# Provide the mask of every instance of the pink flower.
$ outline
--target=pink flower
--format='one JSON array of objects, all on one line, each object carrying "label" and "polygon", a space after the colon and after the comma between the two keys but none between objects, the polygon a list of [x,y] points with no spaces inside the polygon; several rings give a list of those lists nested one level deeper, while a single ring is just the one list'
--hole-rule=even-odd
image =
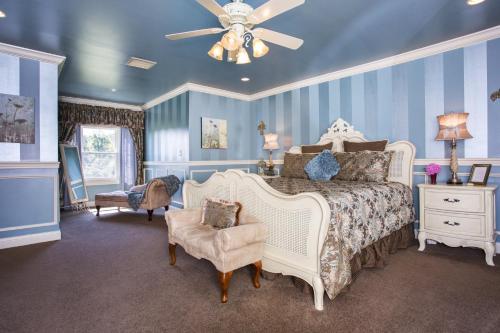
[{"label": "pink flower", "polygon": [[428,165],[427,164],[425,171],[426,169],[426,174],[429,176],[437,174],[441,171],[441,166],[437,164],[433,163],[432,163]]}]

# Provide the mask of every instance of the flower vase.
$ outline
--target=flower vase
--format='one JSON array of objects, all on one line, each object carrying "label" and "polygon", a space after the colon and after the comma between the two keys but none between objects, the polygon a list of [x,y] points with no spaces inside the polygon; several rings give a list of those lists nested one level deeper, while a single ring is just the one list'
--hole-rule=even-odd
[{"label": "flower vase", "polygon": [[431,184],[433,185],[437,184],[437,174],[432,174],[431,176],[430,174]]}]

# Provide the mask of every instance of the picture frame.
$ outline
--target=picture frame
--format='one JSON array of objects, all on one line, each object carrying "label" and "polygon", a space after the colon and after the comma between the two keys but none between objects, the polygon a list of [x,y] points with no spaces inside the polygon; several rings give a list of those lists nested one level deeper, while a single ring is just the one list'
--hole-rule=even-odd
[{"label": "picture frame", "polygon": [[201,131],[202,129],[201,138],[201,149],[228,149],[228,137],[227,120],[203,117],[201,119]]},{"label": "picture frame", "polygon": [[488,181],[492,166],[491,164],[473,164],[471,170],[468,181],[469,184],[477,185],[482,186],[486,186]]}]

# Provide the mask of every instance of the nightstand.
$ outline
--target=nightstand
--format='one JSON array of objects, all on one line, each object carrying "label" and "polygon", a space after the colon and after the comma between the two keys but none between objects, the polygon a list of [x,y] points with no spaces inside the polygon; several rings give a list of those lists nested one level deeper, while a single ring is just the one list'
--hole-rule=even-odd
[{"label": "nightstand", "polygon": [[419,251],[424,251],[427,238],[454,247],[460,246],[482,248],[485,253],[485,258],[488,265],[494,266],[493,257],[495,253],[495,242],[496,238],[495,227],[495,194],[496,186],[441,185],[419,184],[420,208],[420,226],[418,238],[420,244]]}]

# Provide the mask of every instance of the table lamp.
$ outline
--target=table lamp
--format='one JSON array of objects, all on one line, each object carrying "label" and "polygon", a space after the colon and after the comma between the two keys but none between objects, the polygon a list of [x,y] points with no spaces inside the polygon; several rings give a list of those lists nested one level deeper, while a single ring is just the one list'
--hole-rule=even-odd
[{"label": "table lamp", "polygon": [[264,144],[263,149],[265,150],[269,150],[269,162],[268,167],[269,171],[273,171],[274,169],[274,164],[272,158],[272,151],[280,148],[278,141],[278,134],[270,133],[264,135]]},{"label": "table lamp", "polygon": [[471,139],[472,137],[468,130],[466,124],[469,113],[451,113],[443,115],[437,117],[439,125],[439,132],[435,140],[440,141],[451,141],[451,154],[450,167],[452,174],[451,178],[447,184],[458,185],[462,184],[462,181],[457,177],[458,167],[458,162],[456,150],[456,144],[457,140]]}]

